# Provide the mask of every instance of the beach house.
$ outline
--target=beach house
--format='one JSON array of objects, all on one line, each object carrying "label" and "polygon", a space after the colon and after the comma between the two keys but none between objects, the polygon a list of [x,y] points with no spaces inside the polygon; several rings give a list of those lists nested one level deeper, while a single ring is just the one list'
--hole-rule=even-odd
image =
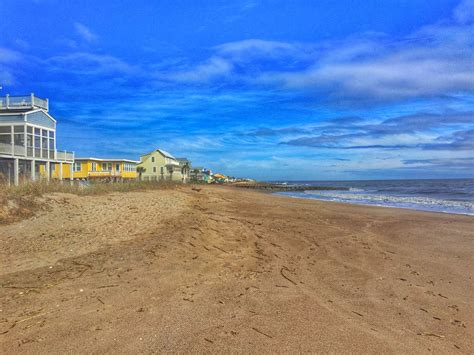
[{"label": "beach house", "polygon": [[76,158],[73,167],[73,177],[77,180],[90,180],[113,181],[133,180],[137,178],[137,166],[139,162],[134,160],[122,159],[91,158]]},{"label": "beach house", "polygon": [[186,158],[176,158],[180,165],[182,178],[182,182],[185,183],[189,181],[190,180],[191,162],[191,161]]},{"label": "beach house", "polygon": [[61,151],[56,149],[56,126],[57,122],[49,112],[49,103],[47,99],[42,99],[32,94],[25,96],[10,96],[0,97],[0,181],[12,184],[18,185],[21,181],[56,178],[61,180],[66,178],[71,179],[74,156],[74,152]]},{"label": "beach house", "polygon": [[229,178],[225,175],[220,173],[215,173],[213,176],[214,181],[218,183],[222,183],[229,182]]},{"label": "beach house", "polygon": [[190,181],[197,182],[211,183],[213,179],[212,178],[212,171],[208,169],[201,167],[193,167],[190,172]]},{"label": "beach house", "polygon": [[182,166],[178,160],[171,154],[161,149],[157,149],[149,153],[145,154],[140,157],[140,162],[137,167],[138,174],[140,179],[146,181],[168,181],[183,182],[183,177]]}]

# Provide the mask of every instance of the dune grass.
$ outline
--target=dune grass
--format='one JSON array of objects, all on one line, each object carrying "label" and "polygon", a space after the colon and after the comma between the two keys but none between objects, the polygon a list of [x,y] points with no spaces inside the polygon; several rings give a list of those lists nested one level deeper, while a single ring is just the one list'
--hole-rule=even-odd
[{"label": "dune grass", "polygon": [[47,208],[47,203],[43,196],[54,193],[68,193],[78,195],[98,195],[116,192],[123,192],[140,191],[156,189],[166,189],[175,187],[179,184],[172,182],[164,182],[152,181],[148,182],[142,181],[138,181],[114,183],[110,183],[93,182],[86,185],[77,183],[71,184],[67,181],[61,182],[54,181],[49,183],[43,182],[29,182],[15,186],[11,186],[0,184],[0,224],[4,224],[13,222],[33,216],[35,212],[41,209]]}]

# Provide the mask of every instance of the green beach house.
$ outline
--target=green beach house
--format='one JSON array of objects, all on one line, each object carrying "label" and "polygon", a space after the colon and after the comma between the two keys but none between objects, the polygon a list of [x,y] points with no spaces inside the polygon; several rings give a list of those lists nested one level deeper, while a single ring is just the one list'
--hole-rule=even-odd
[{"label": "green beach house", "polygon": [[137,170],[139,179],[146,181],[165,181],[186,182],[187,173],[186,166],[172,155],[169,153],[161,149],[157,149],[149,153],[145,154],[140,157],[140,162],[137,167]]}]

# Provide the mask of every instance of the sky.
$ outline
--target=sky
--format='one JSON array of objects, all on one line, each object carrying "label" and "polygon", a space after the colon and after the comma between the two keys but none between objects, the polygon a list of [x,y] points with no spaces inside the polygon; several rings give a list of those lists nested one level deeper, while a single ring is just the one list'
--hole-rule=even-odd
[{"label": "sky", "polygon": [[50,112],[57,120],[58,149],[73,150],[77,157],[101,157],[134,159],[157,148],[167,150],[177,157],[188,157],[195,166],[204,166],[229,175],[267,180],[332,180],[450,178],[474,177],[474,0],[292,0],[167,0],[159,1],[137,0],[0,0],[0,95],[34,94],[50,99]]}]

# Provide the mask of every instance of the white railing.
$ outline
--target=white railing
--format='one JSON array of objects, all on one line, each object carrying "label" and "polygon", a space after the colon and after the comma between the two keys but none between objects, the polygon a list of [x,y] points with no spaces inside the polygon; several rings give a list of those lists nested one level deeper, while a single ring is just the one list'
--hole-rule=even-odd
[{"label": "white railing", "polygon": [[48,100],[46,99],[42,99],[32,95],[32,101],[34,106],[42,108],[46,110],[48,110]]},{"label": "white railing", "polygon": [[18,145],[14,145],[14,151],[13,149],[14,155],[19,155],[24,156],[26,154],[26,150],[25,146]]},{"label": "white railing", "polygon": [[60,150],[56,151],[56,160],[63,161],[73,161],[74,159],[74,154],[73,152],[63,151],[58,151]]},{"label": "white railing", "polygon": [[109,170],[103,170],[101,171],[92,171],[88,172],[88,175],[92,177],[97,177],[101,176],[110,177],[119,177],[123,174],[122,173],[121,171]]},{"label": "white railing", "polygon": [[49,109],[49,104],[47,99],[42,99],[35,96],[32,94],[28,96],[11,96],[7,95],[0,98],[0,109],[13,109],[34,108],[34,107],[41,108],[47,110]]},{"label": "white railing", "polygon": [[1,143],[0,144],[0,153],[4,153],[10,155],[11,155],[12,151],[12,147],[11,144]]},{"label": "white railing", "polygon": [[0,153],[6,155],[10,155],[21,158],[21,157],[28,156],[29,158],[46,159],[68,162],[72,163],[74,160],[74,153],[67,151],[52,151],[37,149],[34,150],[34,156],[32,155],[33,151],[31,147],[29,147],[29,151],[27,151],[25,146],[0,143]]}]

